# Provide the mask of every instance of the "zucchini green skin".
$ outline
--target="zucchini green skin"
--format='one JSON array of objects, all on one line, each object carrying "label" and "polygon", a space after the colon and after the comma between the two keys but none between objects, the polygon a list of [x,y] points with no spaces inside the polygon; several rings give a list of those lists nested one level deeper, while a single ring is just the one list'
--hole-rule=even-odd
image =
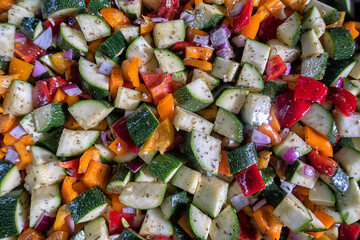
[{"label": "zucchini green skin", "polygon": [[237,149],[232,151],[227,154],[229,162],[229,167],[231,175],[232,174],[236,173],[252,165],[257,163],[259,160],[256,150],[255,145],[252,141],[251,143],[245,145]]},{"label": "zucchini green skin", "polygon": [[1,215],[0,222],[1,227],[0,230],[0,238],[5,238],[15,236],[19,234],[22,230],[23,229],[17,229],[16,216],[16,212],[18,204],[26,204],[21,202],[20,201],[20,200],[23,194],[29,194],[23,189],[18,189],[13,191],[12,191],[5,195],[1,197],[0,198],[0,211]]},{"label": "zucchini green skin", "polygon": [[126,39],[122,33],[123,32],[119,31],[117,32],[109,37],[109,38],[98,47],[98,51],[102,53],[112,59],[116,59],[117,57],[121,55],[121,54],[125,49],[127,43]]},{"label": "zucchini green skin", "polygon": [[162,182],[166,182],[168,181],[170,176],[172,176],[177,169],[183,164],[183,162],[179,155],[177,153],[171,152],[172,153],[167,153],[161,154],[155,157],[150,163],[147,168],[148,171]]},{"label": "zucchini green skin", "polygon": [[[85,1],[83,0],[44,0],[43,2],[42,0],[41,11],[42,9],[43,18],[46,19],[53,16],[54,15],[64,15],[64,16],[68,15],[70,11],[74,12],[78,9],[85,8],[86,6]],[[61,14],[62,10],[65,13]]]},{"label": "zucchini green skin", "polygon": [[284,82],[274,81],[265,81],[264,84],[264,89],[259,93],[270,96],[271,98],[275,98],[276,96],[281,94],[287,91],[288,87],[288,83]]},{"label": "zucchini green skin", "polygon": [[142,240],[143,238],[141,237],[136,233],[130,229],[126,228],[125,228],[122,233],[121,233],[117,239],[118,240]]},{"label": "zucchini green skin", "polygon": [[10,62],[3,57],[0,56],[0,70],[4,72],[4,73],[8,73],[9,64]]},{"label": "zucchini green skin", "polygon": [[329,87],[332,86],[337,79],[341,74],[349,65],[354,64],[354,60],[348,59],[345,60],[331,61],[330,60],[328,65],[324,76],[324,80],[322,82]]},{"label": "zucchini green skin", "polygon": [[207,101],[199,99],[194,96],[193,95],[190,90],[187,86],[185,86],[175,92],[174,93],[173,95],[175,99],[176,99],[180,106],[190,111],[195,112],[205,108],[210,105],[212,101]]},{"label": "zucchini green skin", "polygon": [[355,42],[351,35],[349,31],[343,27],[337,27],[335,28],[330,28],[325,31],[324,39],[325,43],[324,42],[324,47],[327,52],[329,52],[329,57],[334,60],[344,60],[349,58],[352,57],[355,50]]},{"label": "zucchini green skin", "polygon": [[91,12],[97,14],[99,13],[101,9],[105,8],[110,7],[110,0],[90,0],[89,4],[87,6],[88,10],[89,8]]},{"label": "zucchini green skin", "polygon": [[82,193],[72,201],[69,203],[68,208],[70,211],[72,216],[75,223],[79,223],[82,219],[84,217],[89,214],[92,210],[100,206],[108,203],[106,198],[102,191],[99,187],[93,187]]},{"label": "zucchini green skin", "polygon": [[[59,127],[63,126],[66,122],[68,117],[68,113],[66,109],[66,105],[63,103],[52,103],[51,102],[49,111],[50,112],[46,113],[50,115],[49,120],[46,125],[41,128],[42,129],[37,129],[38,125],[36,124],[37,120],[36,122],[35,120],[35,124],[37,132],[46,132],[56,128]],[[47,107],[46,106],[46,105],[42,107],[41,108]],[[34,113],[38,110],[36,109],[35,109]],[[36,114],[34,116],[36,119]]]},{"label": "zucchini green skin", "polygon": [[268,203],[275,207],[279,205],[282,200],[286,197],[287,193],[280,187],[278,178],[277,180],[276,178],[273,182],[266,186],[266,188],[262,190],[261,194],[262,194]]},{"label": "zucchini green skin", "polygon": [[[33,40],[41,33],[42,29],[42,25],[41,20],[37,19],[38,18],[24,17],[21,22],[20,25],[20,31],[27,37],[32,40]],[[40,29],[40,33],[39,31]]]},{"label": "zucchini green skin", "polygon": [[48,134],[42,137],[37,143],[37,145],[44,147],[48,149],[54,153],[56,153],[58,144],[60,140],[60,139],[63,129],[61,126],[60,128],[56,129]]},{"label": "zucchini green skin", "polygon": [[148,106],[144,103],[131,114],[126,118],[126,121],[129,133],[135,144],[139,147],[149,138],[159,124],[159,122],[152,112]]},{"label": "zucchini green skin", "polygon": [[322,80],[327,66],[328,60],[328,55],[329,55],[326,51],[325,53],[315,56],[311,56],[306,58],[302,60],[302,66],[301,75],[308,77],[313,78],[317,80]]}]

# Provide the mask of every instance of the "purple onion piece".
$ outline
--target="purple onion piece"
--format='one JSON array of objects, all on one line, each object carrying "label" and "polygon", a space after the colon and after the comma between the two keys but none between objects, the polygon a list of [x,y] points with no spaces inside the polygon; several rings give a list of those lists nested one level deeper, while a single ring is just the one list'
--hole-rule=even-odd
[{"label": "purple onion piece", "polygon": [[180,16],[180,19],[184,20],[186,23],[189,22],[194,21],[195,19],[195,14],[193,10],[185,10],[187,11],[182,12]]},{"label": "purple onion piece", "polygon": [[237,3],[234,8],[230,11],[230,16],[233,17],[239,14],[241,11],[245,3],[245,1],[240,1],[242,2]]},{"label": "purple onion piece", "polygon": [[72,49],[70,49],[68,50],[62,54],[66,59],[71,60],[72,60]]},{"label": "purple onion piece", "polygon": [[288,129],[290,128],[285,128],[282,130],[281,131],[279,134],[280,138],[283,140],[288,134],[290,130]]},{"label": "purple onion piece", "polygon": [[228,39],[231,35],[231,32],[225,24],[222,24],[219,28],[220,30],[220,28],[225,30],[225,32]]},{"label": "purple onion piece", "polygon": [[112,62],[111,62],[106,61],[102,62],[98,70],[98,73],[105,75],[107,75],[107,76],[111,74],[112,68],[113,68],[115,64]]},{"label": "purple onion piece", "polygon": [[339,77],[332,85],[332,87],[337,87],[342,88],[344,84],[344,80],[343,77]]},{"label": "purple onion piece", "polygon": [[232,42],[234,43],[236,47],[241,48],[245,46],[246,44],[247,38],[243,35],[239,35],[237,36],[232,38]]},{"label": "purple onion piece", "polygon": [[76,83],[71,83],[61,86],[61,88],[67,95],[72,96],[77,96],[81,94],[82,92],[82,91],[78,86]]},{"label": "purple onion piece", "polygon": [[13,146],[6,146],[7,150],[5,157],[5,160],[9,160],[8,161],[13,163],[14,164],[15,164],[20,161],[20,157],[19,155]]},{"label": "purple onion piece", "polygon": [[38,77],[42,75],[44,73],[48,71],[46,67],[42,65],[39,61],[35,60],[34,68],[32,74],[33,77]]},{"label": "purple onion piece", "polygon": [[27,134],[27,133],[23,128],[21,125],[18,125],[12,129],[9,133],[11,136],[17,139],[19,139],[23,136]]},{"label": "purple onion piece", "polygon": [[144,18],[140,17],[139,17],[133,21],[133,24],[140,26],[141,24],[145,23],[145,22]]},{"label": "purple onion piece", "polygon": [[40,232],[45,231],[49,229],[55,220],[55,216],[50,215],[46,213],[45,212],[36,224],[33,230],[42,231]]},{"label": "purple onion piece", "polygon": [[166,18],[162,17],[155,17],[151,18],[151,21],[157,23],[166,22],[170,21]]},{"label": "purple onion piece", "polygon": [[252,142],[264,145],[272,143],[271,142],[271,138],[265,134],[255,129],[254,129],[251,136],[251,140]]},{"label": "purple onion piece", "polygon": [[312,166],[308,165],[305,165],[303,168],[302,174],[308,177],[314,177],[315,175],[315,170]]},{"label": "purple onion piece", "polygon": [[207,46],[209,43],[209,36],[207,36],[195,35],[193,41],[198,44]]},{"label": "purple onion piece", "polygon": [[231,198],[230,201],[232,205],[236,211],[237,212],[241,210],[243,208],[249,205],[249,201],[247,197],[246,197],[241,193],[239,194],[238,194]]},{"label": "purple onion piece", "polygon": [[135,214],[136,212],[134,208],[128,207],[126,207],[122,209],[123,214],[124,213],[131,214]]},{"label": "purple onion piece", "polygon": [[291,193],[296,186],[296,185],[291,183],[287,181],[283,181],[280,186],[285,192],[290,193]]},{"label": "purple onion piece", "polygon": [[300,235],[293,232],[289,232],[291,233],[289,234],[287,240],[300,240]]},{"label": "purple onion piece", "polygon": [[25,35],[19,31],[16,31],[15,34],[15,42],[17,42],[23,44],[25,43],[27,39]]},{"label": "purple onion piece", "polygon": [[45,31],[40,34],[33,42],[33,43],[46,50],[47,49],[52,45],[53,36],[52,32],[52,28],[50,27],[48,27]]},{"label": "purple onion piece", "polygon": [[143,160],[137,157],[133,160],[125,164],[126,167],[134,173],[135,173],[145,164]]},{"label": "purple onion piece", "polygon": [[268,202],[264,199],[263,199],[259,201],[254,205],[252,207],[253,211],[255,211],[259,209],[267,203]]},{"label": "purple onion piece", "polygon": [[286,153],[282,155],[282,157],[284,160],[290,164],[292,164],[298,157],[299,159],[300,153],[293,147],[291,147]]},{"label": "purple onion piece", "polygon": [[289,75],[291,72],[291,63],[285,63],[285,64],[287,68],[287,69],[283,75]]},{"label": "purple onion piece", "polygon": [[218,29],[210,31],[210,40],[212,45],[216,48],[220,46],[226,42],[227,40],[228,39],[226,30],[223,28],[218,28]]}]

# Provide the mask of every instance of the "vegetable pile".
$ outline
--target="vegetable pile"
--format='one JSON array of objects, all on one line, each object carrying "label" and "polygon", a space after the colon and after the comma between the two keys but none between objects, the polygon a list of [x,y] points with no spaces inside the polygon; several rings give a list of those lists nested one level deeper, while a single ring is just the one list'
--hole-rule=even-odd
[{"label": "vegetable pile", "polygon": [[356,3],[346,0],[117,0],[0,0],[0,239],[96,240],[139,240],[143,239],[164,240],[209,239],[216,240],[251,239],[299,239],[344,240],[358,239],[360,232],[360,78],[359,23],[355,19]]}]

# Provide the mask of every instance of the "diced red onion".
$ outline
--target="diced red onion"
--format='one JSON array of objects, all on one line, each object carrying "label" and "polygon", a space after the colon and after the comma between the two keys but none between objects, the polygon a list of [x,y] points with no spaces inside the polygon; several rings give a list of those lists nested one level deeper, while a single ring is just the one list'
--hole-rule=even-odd
[{"label": "diced red onion", "polygon": [[72,231],[70,232],[75,232],[75,224],[73,219],[70,213],[67,217],[66,215],[65,221],[70,229]]},{"label": "diced red onion", "polygon": [[55,26],[55,22],[53,18],[48,18],[48,19],[52,26]]},{"label": "diced red onion", "polygon": [[23,136],[27,134],[27,133],[23,128],[21,125],[18,125],[12,129],[9,133],[11,136],[17,139],[19,139]]},{"label": "diced red onion", "polygon": [[271,142],[271,138],[265,134],[255,129],[254,129],[251,136],[251,141],[256,143],[263,144],[263,145],[270,144]]},{"label": "diced red onion", "polygon": [[223,28],[218,28],[218,29],[210,31],[210,40],[212,45],[216,48],[220,46],[226,42],[228,38],[227,33],[227,31]]},{"label": "diced red onion", "polygon": [[216,56],[226,59],[227,59],[227,60],[235,57],[235,54],[232,48],[224,48],[222,49],[218,49],[216,52]]},{"label": "diced red onion", "polygon": [[286,153],[282,155],[282,158],[287,162],[290,164],[292,164],[300,155],[298,151],[293,147],[291,147]]},{"label": "diced red onion", "polygon": [[42,75],[44,73],[48,71],[46,67],[42,65],[39,61],[35,60],[34,68],[32,74],[33,77],[38,77]]},{"label": "diced red onion", "polygon": [[195,14],[193,10],[187,10],[183,12],[182,12],[180,16],[180,19],[184,20],[186,22],[190,22],[195,20]]},{"label": "diced red onion", "polygon": [[290,128],[284,128],[284,129],[280,131],[279,135],[281,139],[284,139],[288,134],[290,130],[288,129]]},{"label": "diced red onion", "polygon": [[231,32],[225,24],[223,24],[218,28],[220,29],[224,29],[226,34],[226,36],[228,39],[231,35]]},{"label": "diced red onion", "polygon": [[135,159],[125,164],[125,166],[129,169],[134,173],[135,173],[145,164],[143,160],[139,158],[135,158]]},{"label": "diced red onion", "polygon": [[133,21],[133,24],[140,26],[141,24],[145,23],[145,22],[144,18],[140,17],[136,19]]},{"label": "diced red onion", "polygon": [[339,77],[332,85],[332,87],[337,87],[342,88],[344,83],[344,81],[343,77]]},{"label": "diced red onion", "polygon": [[303,168],[303,172],[302,170],[303,175],[307,176],[308,177],[314,177],[315,173],[315,169],[311,166],[309,165],[305,165]]},{"label": "diced red onion", "polygon": [[287,68],[287,69],[283,75],[289,75],[291,72],[291,64],[289,63],[285,63],[285,64]]},{"label": "diced red onion", "polygon": [[70,49],[68,50],[62,54],[66,59],[71,60],[72,60],[72,49]]},{"label": "diced red onion", "polygon": [[118,3],[119,0],[114,0],[115,4],[119,10],[120,9],[121,9]]},{"label": "diced red onion", "polygon": [[334,226],[338,228],[339,228],[341,224],[337,223],[335,223]]},{"label": "diced red onion", "polygon": [[67,175],[71,176],[75,176],[76,172],[77,171],[73,168],[67,168],[66,171]]},{"label": "diced red onion", "polygon": [[245,3],[245,1],[240,1],[240,2],[236,4],[232,10],[230,12],[230,16],[233,17],[239,14],[241,11]]},{"label": "diced red onion", "polygon": [[52,32],[52,28],[50,27],[48,27],[45,31],[40,34],[34,41],[33,43],[46,50],[47,49],[52,45],[53,37]]},{"label": "diced red onion", "polygon": [[113,67],[114,67],[115,64],[111,62],[105,61],[103,62],[102,62],[98,70],[98,73],[105,75],[110,75]]},{"label": "diced red onion", "polygon": [[136,227],[140,227],[144,219],[145,215],[143,214],[139,216],[134,216],[133,225],[133,227],[138,228]]},{"label": "diced red onion", "polygon": [[45,231],[49,229],[53,223],[55,219],[55,216],[52,216],[46,213],[45,212],[36,224],[33,230],[42,231],[40,232]]},{"label": "diced red onion", "polygon": [[288,236],[287,240],[300,240],[300,235],[293,232],[290,232]]},{"label": "diced red onion", "polygon": [[23,44],[25,43],[27,39],[25,35],[19,31],[16,31],[15,34],[15,42],[17,42]]},{"label": "diced red onion", "polygon": [[249,201],[247,197],[246,197],[241,193],[242,194],[238,194],[231,198],[230,201],[232,205],[236,211],[237,212],[239,211],[246,206],[250,205],[249,204]]},{"label": "diced red onion", "polygon": [[290,193],[292,192],[296,185],[291,183],[287,181],[283,181],[280,186],[285,192]]},{"label": "diced red onion", "polygon": [[122,209],[123,213],[131,214],[135,214],[136,212],[134,208],[126,207]]},{"label": "diced red onion", "polygon": [[162,17],[155,17],[151,18],[151,21],[157,23],[165,22],[170,21],[166,18]]},{"label": "diced red onion", "polygon": [[101,131],[100,133],[100,137],[102,142],[104,146],[108,147],[109,145],[107,141],[106,134],[106,132],[105,131]]},{"label": "diced red onion", "polygon": [[206,47],[209,43],[209,36],[207,36],[195,35],[193,41],[194,42],[201,45],[206,45]]},{"label": "diced red onion", "polygon": [[243,35],[239,35],[237,36],[232,38],[232,42],[234,43],[236,47],[240,48],[245,46],[246,44],[246,42],[247,38]]},{"label": "diced red onion", "polygon": [[253,126],[248,124],[245,124],[245,130],[244,131],[247,136],[250,136],[251,135],[253,130],[257,129],[257,126]]},{"label": "diced red onion", "polygon": [[255,143],[255,145],[256,151],[260,151],[268,149],[271,147],[271,144],[263,144]]},{"label": "diced red onion", "polygon": [[71,83],[61,86],[61,88],[67,95],[72,96],[77,96],[81,94],[82,92],[82,91],[78,86],[76,83]]},{"label": "diced red onion", "polygon": [[15,164],[20,161],[20,157],[16,150],[15,150],[14,146],[10,146],[8,145],[6,146],[7,150],[5,157],[5,160],[7,160],[13,163],[14,164]]},{"label": "diced red onion", "polygon": [[254,205],[252,207],[253,211],[255,211],[259,209],[267,203],[268,202],[264,199],[263,199],[259,201]]}]

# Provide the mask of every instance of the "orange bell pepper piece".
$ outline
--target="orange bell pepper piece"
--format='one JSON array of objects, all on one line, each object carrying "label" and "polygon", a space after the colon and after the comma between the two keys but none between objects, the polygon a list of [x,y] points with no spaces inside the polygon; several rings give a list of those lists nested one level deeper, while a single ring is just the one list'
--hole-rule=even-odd
[{"label": "orange bell pepper piece", "polygon": [[62,184],[61,191],[62,200],[64,204],[68,204],[79,195],[78,194],[73,188],[73,185],[76,181],[78,179],[74,178],[76,177],[66,176]]},{"label": "orange bell pepper piece", "polygon": [[344,26],[347,30],[348,29],[353,38],[354,39],[355,39],[359,36],[359,32],[356,28],[356,23],[353,21],[351,21],[346,23],[345,22]]},{"label": "orange bell pepper piece", "polygon": [[264,4],[265,8],[269,11],[271,15],[276,15],[282,11],[286,6],[281,2],[283,1],[277,0],[267,0]]},{"label": "orange bell pepper piece", "polygon": [[261,15],[257,13],[252,16],[251,15],[250,23],[242,29],[241,34],[247,38],[255,39],[253,38],[255,38],[257,34],[259,29],[260,23],[264,17],[265,16],[259,16]]},{"label": "orange bell pepper piece", "polygon": [[12,136],[7,132],[8,133],[5,133],[3,138],[3,142],[5,145],[9,145],[13,146],[15,143],[19,141],[19,140],[15,138]]},{"label": "orange bell pepper piece", "polygon": [[229,152],[222,150],[221,151],[221,160],[219,164],[218,173],[223,174],[227,176],[233,176],[230,174],[228,158],[227,157],[227,153]]},{"label": "orange bell pepper piece", "polygon": [[95,127],[91,128],[91,130],[100,131],[105,131],[107,129],[108,125],[108,123],[106,119],[104,119]]},{"label": "orange bell pepper piece", "polygon": [[203,3],[203,0],[195,0],[194,4],[195,2],[195,6],[196,6],[200,3]]},{"label": "orange bell pepper piece", "polygon": [[195,238],[195,236],[191,229],[189,227],[188,220],[187,222],[186,217],[184,213],[180,219],[179,219],[177,223],[181,226],[184,231],[193,239]]},{"label": "orange bell pepper piece", "polygon": [[119,156],[121,156],[129,152],[130,150],[128,146],[126,145],[124,141],[119,138],[116,138],[109,146],[110,149]]},{"label": "orange bell pepper piece", "polygon": [[0,114],[0,133],[4,133],[6,132],[12,127],[16,120],[16,116],[15,115],[7,114]]},{"label": "orange bell pepper piece", "polygon": [[122,211],[126,206],[122,204],[121,203],[119,199],[119,194],[112,194],[111,196],[112,202],[112,206],[114,210],[114,211],[121,212],[122,212]]},{"label": "orange bell pepper piece", "polygon": [[254,210],[253,216],[255,220],[259,226],[261,230],[273,240],[278,239],[280,238],[281,230],[283,226],[283,225],[280,220],[278,220],[273,214],[274,208],[271,204],[266,204],[260,208],[255,211]]},{"label": "orange bell pepper piece", "polygon": [[141,100],[145,102],[152,103],[153,101],[152,97],[150,93],[145,84],[141,83],[140,83],[139,87],[136,87],[135,90],[136,90],[143,93],[142,98]]},{"label": "orange bell pepper piece", "polygon": [[151,33],[156,23],[152,21],[151,20],[149,17],[143,16],[143,17],[145,21],[145,22],[140,25],[140,34],[143,35],[150,33]]},{"label": "orange bell pepper piece", "polygon": [[86,150],[80,158],[78,172],[79,174],[84,173],[87,171],[89,163],[92,161],[96,161],[100,162],[100,150],[92,146],[87,150]]},{"label": "orange bell pepper piece", "polygon": [[82,181],[81,181],[74,183],[72,186],[74,190],[75,191],[76,191],[78,195],[79,195],[89,189],[88,188]]},{"label": "orange bell pepper piece", "polygon": [[175,111],[173,95],[172,94],[168,94],[167,96],[160,100],[159,105],[158,103],[157,109],[161,119],[164,120],[168,118],[168,119],[172,121],[174,117]]},{"label": "orange bell pepper piece", "polygon": [[78,96],[67,96],[67,98],[66,102],[69,107],[75,103],[81,100],[80,99]]},{"label": "orange bell pepper piece", "polygon": [[115,99],[117,95],[118,88],[123,85],[124,81],[121,69],[120,67],[114,67],[111,72],[110,78],[109,85],[110,92],[112,99]]},{"label": "orange bell pepper piece", "polygon": [[[320,209],[316,208],[314,212],[313,212],[316,217],[322,222],[327,229],[329,229],[335,222],[333,217],[329,215],[325,212]],[[325,231],[321,232],[305,232],[308,234],[313,236],[317,239],[321,237],[325,232]]]},{"label": "orange bell pepper piece", "polygon": [[58,52],[51,55],[51,60],[52,62],[61,73],[64,73],[67,69],[71,68],[70,67],[74,62],[70,60],[69,60],[63,56],[63,52]]},{"label": "orange bell pepper piece", "polygon": [[64,128],[66,128],[72,130],[83,130],[75,119],[70,115],[69,116],[69,117],[67,121],[64,126]]},{"label": "orange bell pepper piece", "polygon": [[56,103],[66,103],[67,101],[67,94],[60,88],[59,87],[56,91],[55,95],[53,99],[53,102]]},{"label": "orange bell pepper piece", "polygon": [[270,158],[272,154],[272,152],[265,150],[261,151],[258,154],[259,159],[258,163],[258,167],[259,169],[263,169],[267,168],[270,161]]},{"label": "orange bell pepper piece", "polygon": [[5,94],[7,90],[11,84],[13,80],[18,79],[19,79],[20,74],[15,74],[13,75],[8,75],[0,76],[0,95]]},{"label": "orange bell pepper piece", "polygon": [[270,125],[266,124],[262,124],[261,126],[257,128],[257,130],[266,135],[270,137],[271,139],[271,143],[272,145],[276,145],[280,143],[281,141],[281,139],[279,135]]},{"label": "orange bell pepper piece", "polygon": [[188,10],[193,10],[194,4],[195,4],[195,0],[192,0],[188,1],[185,5],[182,10],[182,12]]},{"label": "orange bell pepper piece", "polygon": [[71,214],[66,205],[63,205],[58,209],[56,217],[54,224],[54,230],[57,231],[64,231],[71,232],[71,231],[65,220],[66,217]]},{"label": "orange bell pepper piece", "polygon": [[100,12],[102,16],[110,26],[114,28],[117,24],[118,25],[130,24],[131,22],[124,14],[123,12],[117,9],[113,8],[104,8],[100,10]]},{"label": "orange bell pepper piece", "polygon": [[110,168],[109,165],[96,161],[91,161],[85,174],[82,181],[83,181],[86,186],[90,188],[91,187],[98,186],[102,188],[103,189],[106,187],[107,181],[108,176],[110,172]]},{"label": "orange bell pepper piece", "polygon": [[311,189],[307,188],[301,186],[297,186],[296,189],[298,192],[299,193],[303,196],[308,197],[309,195],[310,190]]},{"label": "orange bell pepper piece", "polygon": [[102,43],[104,42],[104,38],[100,38],[102,39],[98,39],[90,42],[88,46],[88,51],[95,53],[97,50],[97,49],[101,44]]},{"label": "orange bell pepper piece", "polygon": [[57,232],[53,232],[46,240],[67,240],[69,235],[69,233],[64,231],[55,231]]},{"label": "orange bell pepper piece", "polygon": [[194,59],[184,59],[183,61],[185,65],[194,67],[199,68],[205,71],[210,71],[212,68],[212,64],[210,62]]},{"label": "orange bell pepper piece", "polygon": [[211,57],[213,53],[213,50],[209,48],[205,47],[186,47],[185,53],[185,57],[188,58],[200,59],[206,61],[208,61]]},{"label": "orange bell pepper piece", "polygon": [[158,150],[162,155],[168,147],[174,142],[174,137],[175,133],[174,128],[171,123],[169,119],[168,118],[164,120],[157,126],[157,127],[153,133],[146,142],[145,142],[141,151],[143,152],[147,152],[157,150]]},{"label": "orange bell pepper piece", "polygon": [[33,228],[29,228],[27,229],[23,232],[22,232],[18,238],[18,240],[42,240],[46,239],[37,231],[36,232]]},{"label": "orange bell pepper piece", "polygon": [[139,65],[139,58],[131,58],[133,59],[128,59],[123,61],[121,65],[121,69],[123,74],[123,76],[126,81],[130,81],[133,85],[135,87],[139,87],[140,83],[139,75],[138,71]]},{"label": "orange bell pepper piece", "polygon": [[25,146],[32,145],[34,144],[32,137],[28,134],[20,138],[19,142],[23,143]]},{"label": "orange bell pepper piece", "polygon": [[16,163],[18,169],[25,169],[27,165],[31,163],[31,159],[32,160],[30,155],[26,148],[26,146],[21,142],[17,142],[13,144],[20,157],[20,162]]},{"label": "orange bell pepper piece", "polygon": [[12,6],[12,5],[16,4],[16,0],[4,0],[0,1],[0,12],[7,12]]},{"label": "orange bell pepper piece", "polygon": [[318,150],[319,151],[324,155],[328,157],[332,157],[333,155],[333,149],[331,143],[325,138],[320,134],[310,127],[309,126],[305,126],[304,129],[305,138],[305,142],[308,144],[313,148]]},{"label": "orange bell pepper piece", "polygon": [[204,31],[198,29],[194,29],[190,28],[186,30],[186,41],[191,42],[192,42],[196,35],[203,36],[208,36],[208,33]]},{"label": "orange bell pepper piece", "polygon": [[269,125],[277,132],[279,132],[281,129],[281,127],[276,115],[276,110],[275,105],[273,105],[270,110],[270,118],[271,118],[269,122]]},{"label": "orange bell pepper piece", "polygon": [[26,81],[28,80],[33,70],[34,66],[34,65],[31,64],[19,59],[14,57],[10,62],[9,67],[9,73],[10,75],[15,74],[19,74],[19,75],[18,79]]}]

